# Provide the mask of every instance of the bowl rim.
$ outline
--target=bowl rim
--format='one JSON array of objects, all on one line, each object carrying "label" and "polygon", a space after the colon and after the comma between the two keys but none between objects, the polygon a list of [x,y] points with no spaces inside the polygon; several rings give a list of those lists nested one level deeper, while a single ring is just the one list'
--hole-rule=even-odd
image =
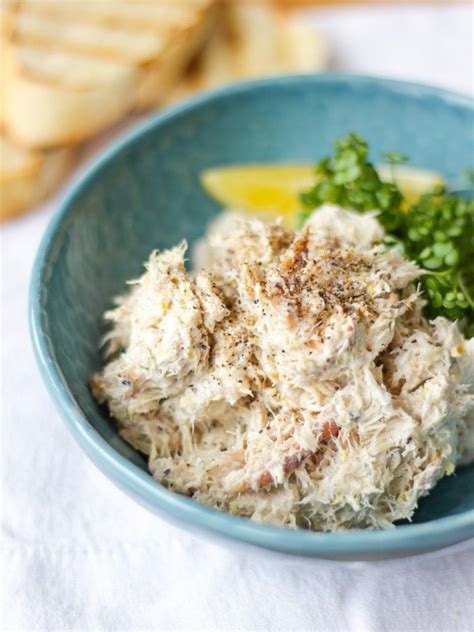
[{"label": "bowl rim", "polygon": [[435,549],[474,536],[474,509],[419,524],[402,525],[386,530],[358,530],[339,532],[317,532],[268,526],[212,509],[193,500],[168,490],[152,478],[149,474],[117,452],[89,422],[71,393],[56,357],[48,332],[47,318],[44,306],[47,299],[45,287],[68,224],[67,220],[76,198],[122,150],[144,138],[150,130],[163,125],[174,118],[217,100],[265,88],[306,82],[316,84],[351,84],[355,86],[372,86],[409,96],[430,97],[454,105],[471,108],[474,112],[474,100],[466,95],[427,85],[374,76],[356,75],[341,73],[321,73],[317,75],[300,75],[282,76],[238,83],[195,96],[180,104],[148,117],[115,140],[94,158],[66,190],[41,240],[32,271],[29,299],[29,318],[30,334],[37,363],[48,391],[67,426],[86,453],[107,476],[139,497],[145,504],[153,506],[185,523],[247,543],[304,555],[338,555],[350,553],[413,551],[429,539]]}]

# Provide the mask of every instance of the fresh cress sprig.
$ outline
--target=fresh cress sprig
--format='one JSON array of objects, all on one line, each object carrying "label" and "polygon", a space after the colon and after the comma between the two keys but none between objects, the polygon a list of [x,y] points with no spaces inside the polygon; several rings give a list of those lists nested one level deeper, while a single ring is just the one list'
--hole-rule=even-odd
[{"label": "fresh cress sprig", "polygon": [[384,159],[391,165],[393,182],[383,182],[368,157],[368,143],[358,135],[351,134],[346,138],[336,142],[334,155],[322,160],[316,167],[317,181],[312,189],[300,195],[304,209],[301,215],[301,223],[316,209],[326,203],[331,203],[360,212],[378,211],[378,219],[386,231],[385,245],[389,248],[395,248],[408,258],[417,262],[424,271],[420,280],[422,290],[427,301],[425,312],[430,319],[440,315],[462,323],[469,337],[474,336],[474,202],[448,193],[442,185],[422,196],[415,204],[409,204],[400,191],[394,180],[396,166],[408,161],[404,155],[392,152],[384,155]]}]

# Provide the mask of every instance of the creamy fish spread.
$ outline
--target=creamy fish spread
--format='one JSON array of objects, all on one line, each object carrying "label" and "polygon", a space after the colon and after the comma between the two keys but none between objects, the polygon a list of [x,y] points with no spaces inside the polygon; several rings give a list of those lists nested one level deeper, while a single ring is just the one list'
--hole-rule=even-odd
[{"label": "creamy fish spread", "polygon": [[213,507],[268,524],[322,530],[389,527],[395,520],[410,519],[420,498],[473,450],[474,340],[465,341],[456,324],[440,317],[430,323],[422,316],[423,300],[417,290],[418,268],[395,251],[386,251],[380,244],[384,234],[374,215],[359,215],[330,205],[313,214],[300,232],[227,212],[216,221],[196,251],[193,273],[185,271],[186,243],[150,256],[144,274],[105,316],[111,327],[106,337],[108,360],[102,371],[90,379],[96,399],[107,406],[125,440],[149,456],[149,467],[154,477],[167,487]]}]

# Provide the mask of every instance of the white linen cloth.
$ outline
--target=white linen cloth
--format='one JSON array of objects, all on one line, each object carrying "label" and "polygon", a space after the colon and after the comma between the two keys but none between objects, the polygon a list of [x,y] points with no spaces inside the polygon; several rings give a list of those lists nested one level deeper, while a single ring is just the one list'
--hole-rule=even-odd
[{"label": "white linen cloth", "polygon": [[[27,326],[27,290],[33,258],[42,233],[57,205],[57,196],[40,210],[2,227],[1,257],[2,475],[2,631],[111,631],[218,630],[378,632],[467,632],[474,629],[474,547],[469,543],[423,557],[388,562],[344,564],[275,556],[219,547],[209,541],[198,539],[159,520],[121,493],[96,470],[74,442],[49,399],[34,362]],[[308,13],[327,33],[333,46],[335,67],[349,71],[382,74],[424,81],[472,93],[472,13],[469,5],[430,7],[315,9]]]}]

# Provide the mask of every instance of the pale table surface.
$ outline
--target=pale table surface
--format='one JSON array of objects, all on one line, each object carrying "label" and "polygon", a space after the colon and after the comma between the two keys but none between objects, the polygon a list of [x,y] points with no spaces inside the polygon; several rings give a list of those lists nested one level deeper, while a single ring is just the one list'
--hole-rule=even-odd
[{"label": "pale table surface", "polygon": [[[2,495],[3,631],[60,631],[205,630],[340,631],[467,632],[474,629],[474,549],[472,544],[426,557],[390,562],[344,564],[260,556],[251,551],[237,553],[197,539],[160,521],[119,492],[93,467],[73,441],[46,394],[34,362],[27,327],[27,289],[33,258],[40,238],[57,205],[58,196],[36,212],[1,228]],[[326,32],[333,46],[332,67],[347,71],[411,79],[472,93],[473,30],[471,9],[467,6],[316,9],[306,14]]]}]

